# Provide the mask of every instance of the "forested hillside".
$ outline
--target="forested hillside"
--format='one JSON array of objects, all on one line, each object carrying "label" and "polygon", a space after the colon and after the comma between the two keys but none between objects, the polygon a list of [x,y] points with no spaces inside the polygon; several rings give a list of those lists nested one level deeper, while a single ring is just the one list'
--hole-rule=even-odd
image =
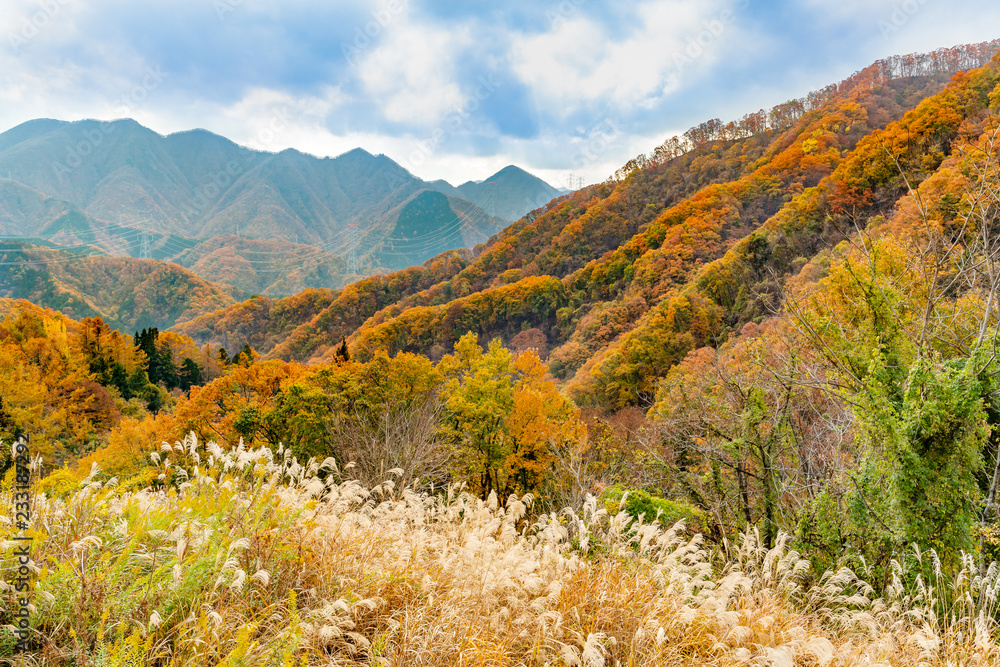
[{"label": "forested hillside", "polygon": [[309,245],[275,240],[257,240],[225,234],[206,240],[174,256],[173,261],[189,269],[193,273],[211,282],[232,287],[245,297],[255,295],[278,296],[300,293],[310,287],[341,288],[356,276],[350,275],[346,259]]},{"label": "forested hillside", "polygon": [[232,288],[210,283],[178,265],[154,260],[107,256],[99,252],[85,255],[14,241],[6,241],[0,251],[0,297],[24,299],[44,307],[56,309],[73,318],[100,316],[115,328],[129,331],[149,327],[167,328],[212,309],[233,305]]},{"label": "forested hillside", "polygon": [[[0,267],[62,313],[26,301],[0,300],[0,441],[31,434],[33,488],[34,646],[49,664],[566,665],[988,665],[1000,663],[1000,514],[1000,52],[1000,41],[882,60],[835,85],[731,122],[708,121],[632,160],[605,182],[553,199],[473,249],[447,250],[417,266],[279,299],[260,294],[237,303],[177,265],[100,256],[66,264],[58,251],[23,244],[4,250],[24,257]],[[287,255],[288,276],[242,267],[270,246],[238,242],[230,255],[206,242],[186,252],[186,261],[241,275],[249,288],[296,280],[297,245],[275,241],[273,251]],[[410,199],[391,238],[433,247],[419,221],[453,205],[444,192]],[[85,289],[103,274],[120,273],[137,286],[96,303]],[[0,459],[3,487],[12,493],[16,470],[6,447]],[[0,520],[1,543],[15,546],[15,523]],[[138,317],[175,320],[167,332]],[[12,604],[0,607],[0,624],[13,622]],[[14,586],[3,581],[0,598],[14,600]]]},{"label": "forested hillside", "polygon": [[[43,308],[26,301],[0,298],[0,439],[11,443],[16,433],[30,433],[35,452],[43,457],[49,467],[71,462],[104,445],[123,418],[139,418],[171,406],[176,392],[220,376],[226,364],[215,349],[196,347],[189,338],[148,328],[132,336],[119,333],[98,317],[85,317],[78,321],[52,309]],[[0,452],[0,468],[7,472],[12,462],[9,447]]]},{"label": "forested hillside", "polygon": [[[764,319],[777,302],[777,288],[783,276],[802,267],[809,257],[846,239],[856,220],[890,209],[901,193],[902,176],[887,174],[869,184],[864,208],[848,209],[836,198],[852,181],[873,140],[855,146],[874,131],[895,123],[891,134],[907,133],[922,170],[929,171],[944,157],[963,120],[981,114],[990,103],[964,75],[949,83],[951,71],[984,61],[993,53],[989,44],[879,62],[839,84],[733,122],[709,121],[630,162],[610,181],[556,200],[493,237],[465,266],[444,262],[454,274],[438,276],[438,268],[425,268],[419,281],[387,276],[357,284],[352,291],[365,295],[349,320],[321,311],[300,322],[301,331],[268,332],[267,322],[251,320],[217,328],[212,320],[233,320],[225,311],[200,318],[183,329],[198,340],[219,342],[212,331],[224,331],[231,341],[251,342],[265,356],[304,360],[323,357],[347,335],[353,351],[364,357],[379,349],[441,355],[467,330],[509,342],[524,331],[540,331],[552,374],[570,384],[576,398],[608,407],[651,406],[658,380],[696,346],[719,342],[747,322]],[[420,286],[421,290],[385,288],[401,282]],[[303,338],[305,345],[281,345],[285,338]],[[345,295],[330,293],[331,305]]]}]

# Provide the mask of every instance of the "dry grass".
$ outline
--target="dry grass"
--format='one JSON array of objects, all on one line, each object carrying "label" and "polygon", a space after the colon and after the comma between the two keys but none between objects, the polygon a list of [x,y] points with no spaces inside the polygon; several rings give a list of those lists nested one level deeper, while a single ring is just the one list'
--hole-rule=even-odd
[{"label": "dry grass", "polygon": [[[770,551],[748,534],[721,569],[714,568],[698,537],[689,541],[680,527],[665,529],[656,524],[630,525],[627,515],[609,516],[591,500],[579,515],[570,510],[526,522],[527,499],[481,501],[457,490],[436,496],[394,490],[391,481],[370,489],[353,482],[327,483],[333,463],[301,465],[281,452],[222,448],[189,440],[160,451],[157,463],[164,490],[128,490],[92,475],[78,491],[59,501],[40,497],[35,506],[38,579],[34,615],[40,650],[19,660],[34,665],[486,665],[980,665],[1000,663],[996,637],[997,569],[981,577],[971,559],[957,580],[928,585],[899,569],[895,583],[879,596],[847,570],[828,574],[806,591],[800,584],[808,566],[783,541]],[[12,543],[3,542],[4,581],[11,581]],[[0,643],[0,656],[13,647],[5,637]],[[10,524],[2,524],[0,538],[10,537]],[[14,597],[7,588],[0,595],[11,605]],[[947,585],[949,603],[936,592]]]}]

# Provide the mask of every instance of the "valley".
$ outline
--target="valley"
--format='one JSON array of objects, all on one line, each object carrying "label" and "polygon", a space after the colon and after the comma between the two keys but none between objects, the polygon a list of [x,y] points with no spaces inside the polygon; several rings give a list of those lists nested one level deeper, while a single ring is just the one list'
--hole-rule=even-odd
[{"label": "valley", "polygon": [[[1000,515],[996,510],[1000,468],[1000,45],[999,39],[882,58],[842,79],[775,105],[702,122],[646,148],[599,182],[565,191],[512,164],[479,181],[422,180],[386,155],[357,148],[333,157],[247,148],[203,129],[160,135],[134,120],[32,120],[0,133],[0,482],[19,518],[0,517],[1,664],[80,665],[637,665],[986,665],[1000,662]],[[424,94],[386,107],[396,124],[450,101]],[[412,16],[388,10],[366,16],[372,39]],[[388,84],[364,64],[383,51],[354,46],[367,88]],[[351,95],[336,87],[307,106],[339,109]],[[569,13],[552,30],[580,30]],[[467,164],[489,164],[477,143]]]}]

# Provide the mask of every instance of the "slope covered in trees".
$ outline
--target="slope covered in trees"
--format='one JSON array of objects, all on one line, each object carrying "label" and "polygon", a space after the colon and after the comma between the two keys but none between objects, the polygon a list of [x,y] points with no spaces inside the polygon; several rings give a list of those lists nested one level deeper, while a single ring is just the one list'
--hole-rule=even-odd
[{"label": "slope covered in trees", "polygon": [[[98,317],[74,320],[59,312],[26,301],[0,298],[0,440],[11,443],[18,432],[30,434],[33,451],[44,458],[48,467],[69,462],[107,444],[108,438],[123,418],[138,418],[168,408],[175,399],[170,390],[186,391],[221,374],[225,366],[219,363],[217,351],[207,347],[199,348],[190,339],[174,333],[144,330],[132,336],[113,330]],[[7,472],[12,462],[10,447],[0,451],[0,476]]]},{"label": "slope covered in trees", "polygon": [[[925,55],[882,61],[836,85],[728,124],[712,120],[630,162],[614,179],[554,201],[502,231],[453,274],[407,282],[422,289],[404,289],[395,300],[365,299],[379,306],[327,332],[308,324],[309,344],[277,347],[258,338],[262,354],[306,360],[332,349],[345,334],[356,353],[365,356],[378,349],[442,354],[467,330],[509,341],[523,330],[539,330],[552,353],[548,363],[555,377],[570,382],[577,398],[604,406],[651,405],[657,381],[693,347],[720,340],[746,322],[763,318],[775,302],[779,277],[801,267],[811,255],[844,239],[851,226],[846,210],[853,166],[871,151],[871,133],[912,114],[898,132],[913,133],[912,153],[930,169],[944,156],[955,119],[941,116],[956,113],[959,120],[976,116],[989,104],[964,74],[944,88],[953,70],[986,60],[993,45],[972,45]],[[870,186],[872,201],[852,213],[857,217],[888,209],[900,194],[901,179],[887,175]],[[763,237],[779,227],[785,247],[775,250]],[[741,270],[726,281],[717,278],[721,266],[738,264]],[[188,327],[184,330],[199,340],[216,340]],[[382,279],[356,288],[381,290]],[[203,319],[227,318],[224,312]]]},{"label": "slope covered in trees", "polygon": [[200,316],[177,326],[177,330],[203,343],[208,342],[226,347],[247,344],[269,357],[301,361],[329,351],[381,309],[446,280],[469,264],[469,252],[451,251],[426,262],[422,267],[415,267],[385,275],[372,276],[351,284],[341,290],[307,290],[295,296],[281,299],[256,298]]},{"label": "slope covered in trees", "polygon": [[[794,154],[805,164],[818,152],[825,152],[829,174],[811,184],[808,180],[785,184],[793,196],[775,215],[704,270],[701,261],[686,264],[694,269],[676,276],[674,267],[684,267],[688,255],[676,251],[689,238],[697,239],[703,218],[681,209],[662,227],[651,226],[641,244],[622,248],[609,261],[598,263],[573,277],[580,291],[599,289],[619,293],[618,302],[635,294],[654,306],[634,330],[611,346],[592,365],[592,371],[577,381],[594,387],[599,398],[612,406],[648,401],[654,386],[642,383],[658,378],[689,351],[751,321],[763,319],[778,305],[781,280],[801,267],[806,259],[844,239],[871,216],[888,214],[902,194],[932,173],[953,149],[953,141],[977,136],[991,104],[990,95],[999,77],[995,59],[986,68],[956,75],[945,90],[924,100],[903,118],[862,137],[855,148],[843,155],[837,145],[823,149],[824,141],[835,141],[837,127],[853,127],[848,111],[859,106],[851,93],[841,104],[842,114],[818,117],[802,116],[809,123],[782,155]],[[726,209],[723,195],[707,204],[723,223],[739,217],[739,205]],[[867,86],[863,80],[855,90],[864,97]],[[666,340],[677,341],[673,349],[663,350]]]},{"label": "slope covered in trees", "polygon": [[126,331],[155,326],[164,329],[209,310],[231,305],[235,301],[224,287],[210,283],[178,265],[157,261],[93,254],[86,256],[20,242],[6,241],[0,253],[0,297],[25,299],[44,307],[57,309],[73,318],[100,316],[114,327]]},{"label": "slope covered in trees", "polygon": [[340,288],[358,276],[348,274],[348,267],[345,259],[309,245],[273,240],[257,240],[231,235],[224,235],[210,238],[175,256],[172,260],[208,281],[233,287],[245,296],[258,295],[277,297],[300,293],[310,287],[332,289]]}]

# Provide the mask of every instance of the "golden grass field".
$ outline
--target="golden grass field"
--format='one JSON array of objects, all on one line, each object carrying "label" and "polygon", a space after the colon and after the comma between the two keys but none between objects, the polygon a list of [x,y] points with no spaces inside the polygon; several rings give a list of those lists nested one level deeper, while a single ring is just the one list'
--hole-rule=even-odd
[{"label": "golden grass field", "polygon": [[[63,498],[37,497],[33,512],[37,587],[32,601],[38,651],[6,659],[25,665],[207,665],[580,666],[699,665],[1000,665],[996,619],[998,569],[993,565],[983,574],[969,557],[961,573],[927,582],[898,570],[894,584],[875,592],[847,569],[817,577],[784,539],[769,551],[750,533],[729,549],[710,552],[682,527],[633,522],[624,512],[612,516],[590,499],[585,507],[526,521],[529,499],[480,500],[456,489],[432,495],[396,489],[390,481],[371,489],[343,478],[330,461],[302,466],[282,451],[225,449],[189,439],[152,455],[149,468],[132,480],[98,482],[99,470]],[[0,519],[5,581],[13,565],[10,520]],[[14,648],[7,632],[0,644],[0,665]],[[13,605],[11,586],[0,582],[0,596]],[[921,555],[933,569],[933,553]]]}]

